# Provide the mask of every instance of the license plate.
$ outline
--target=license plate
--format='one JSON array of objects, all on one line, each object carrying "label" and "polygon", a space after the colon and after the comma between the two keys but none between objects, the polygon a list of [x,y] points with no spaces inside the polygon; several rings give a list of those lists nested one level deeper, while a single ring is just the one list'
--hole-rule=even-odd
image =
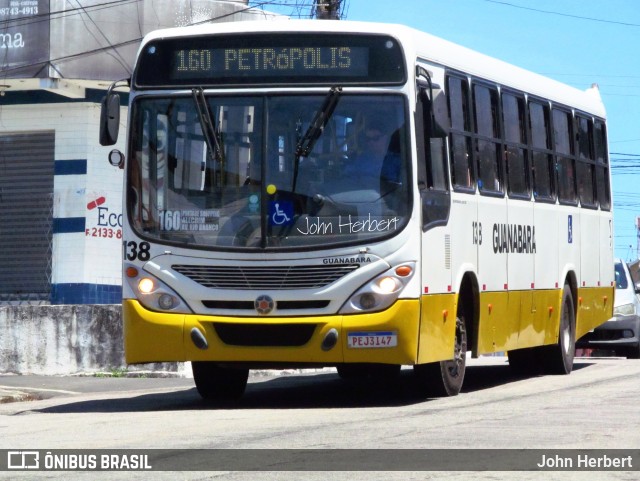
[{"label": "license plate", "polygon": [[348,334],[348,348],[380,348],[397,347],[397,332],[387,331],[389,332],[353,332]]}]

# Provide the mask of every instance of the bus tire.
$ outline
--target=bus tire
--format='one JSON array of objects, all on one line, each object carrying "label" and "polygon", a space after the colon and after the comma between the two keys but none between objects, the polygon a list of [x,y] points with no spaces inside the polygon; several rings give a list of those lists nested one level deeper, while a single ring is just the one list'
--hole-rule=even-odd
[{"label": "bus tire", "polygon": [[553,345],[544,346],[543,363],[545,370],[548,374],[568,374],[572,371],[575,353],[575,328],[576,330],[574,303],[572,293],[569,285],[565,284],[563,291],[560,318],[560,323],[557,343]]},{"label": "bus tire", "polygon": [[244,393],[247,384],[249,369],[238,369],[223,367],[214,362],[202,361],[192,361],[192,368],[195,384],[198,392],[203,399],[213,401],[233,401],[239,399]]},{"label": "bus tire", "polygon": [[450,360],[417,365],[414,366],[414,374],[416,377],[416,385],[419,395],[427,397],[437,397],[454,396],[459,394],[463,383],[466,367],[466,358],[467,336],[465,321],[463,317],[459,316],[456,319],[456,330],[454,346],[454,358]]}]

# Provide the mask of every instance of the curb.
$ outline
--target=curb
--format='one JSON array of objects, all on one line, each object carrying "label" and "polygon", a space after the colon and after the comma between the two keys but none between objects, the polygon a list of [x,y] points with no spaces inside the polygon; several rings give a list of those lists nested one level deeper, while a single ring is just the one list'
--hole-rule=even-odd
[{"label": "curb", "polygon": [[14,402],[33,401],[42,399],[36,394],[19,391],[0,390],[0,404],[10,403]]}]

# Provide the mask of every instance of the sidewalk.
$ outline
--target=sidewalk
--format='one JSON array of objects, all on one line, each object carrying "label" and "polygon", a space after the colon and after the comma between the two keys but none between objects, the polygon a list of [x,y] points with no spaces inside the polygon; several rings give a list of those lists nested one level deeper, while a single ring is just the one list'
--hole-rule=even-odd
[{"label": "sidewalk", "polygon": [[[193,378],[189,376],[181,376],[174,372],[156,371],[132,371],[123,372],[81,373],[63,376],[51,376],[31,374],[22,375],[6,374],[0,374],[0,404],[29,401],[37,401],[57,397],[63,397],[102,392],[106,393],[125,392],[132,393],[152,389],[175,389],[192,390],[195,394],[195,387]],[[286,377],[290,375],[298,375],[324,373],[336,373],[334,368],[314,368],[313,369],[251,370],[248,382],[259,382],[278,377]],[[190,370],[184,374],[190,374]]]},{"label": "sidewalk", "polygon": [[171,386],[193,386],[193,380],[176,374],[162,371],[150,372],[135,371],[131,372],[108,372],[80,373],[64,376],[51,376],[32,374],[21,375],[7,374],[0,374],[0,404],[28,401],[36,401],[61,396],[71,396],[93,392],[106,392],[144,388],[150,385]]},{"label": "sidewalk", "polygon": [[17,402],[37,400],[42,398],[36,394],[25,391],[18,390],[14,389],[0,388],[0,404],[8,403],[13,402]]}]

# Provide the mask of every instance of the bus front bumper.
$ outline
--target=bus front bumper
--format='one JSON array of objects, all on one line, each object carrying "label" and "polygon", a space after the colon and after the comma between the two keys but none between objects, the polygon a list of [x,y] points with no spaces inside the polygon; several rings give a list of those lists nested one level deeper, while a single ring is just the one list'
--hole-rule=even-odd
[{"label": "bus front bumper", "polygon": [[387,310],[375,313],[346,315],[291,317],[256,317],[248,318],[160,313],[147,310],[137,300],[124,300],[123,307],[125,351],[126,362],[131,364],[152,362],[189,361],[243,362],[258,366],[262,363],[312,365],[333,365],[341,363],[362,363],[415,364],[418,360],[418,349],[420,314],[420,300],[398,300]]}]

